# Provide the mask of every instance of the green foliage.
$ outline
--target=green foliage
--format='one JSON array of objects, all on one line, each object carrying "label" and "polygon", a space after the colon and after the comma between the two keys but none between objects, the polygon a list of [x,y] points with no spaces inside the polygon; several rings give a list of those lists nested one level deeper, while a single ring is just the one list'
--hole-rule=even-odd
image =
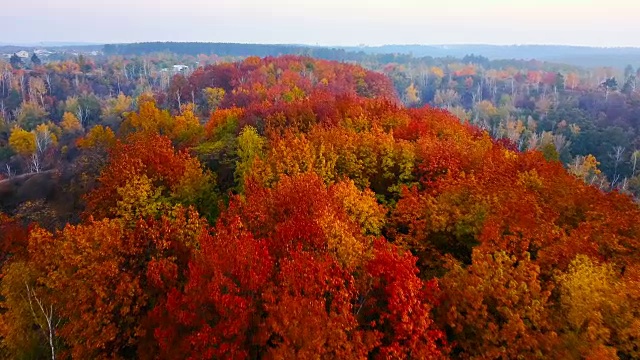
[{"label": "green foliage", "polygon": [[24,102],[20,108],[16,119],[19,126],[23,128],[28,131],[34,130],[36,126],[47,121],[48,112],[44,109],[38,104],[34,102]]},{"label": "green foliage", "polygon": [[544,145],[541,150],[546,160],[551,161],[559,161],[560,159],[560,155],[556,149],[555,145],[553,143],[549,143],[545,145]]},{"label": "green foliage", "polygon": [[264,148],[266,144],[266,140],[260,136],[255,128],[251,126],[248,126],[243,129],[238,137],[237,142],[238,143],[237,154],[239,159],[236,163],[236,169],[234,174],[239,192],[243,192],[245,176],[249,171],[255,159],[264,156]]}]

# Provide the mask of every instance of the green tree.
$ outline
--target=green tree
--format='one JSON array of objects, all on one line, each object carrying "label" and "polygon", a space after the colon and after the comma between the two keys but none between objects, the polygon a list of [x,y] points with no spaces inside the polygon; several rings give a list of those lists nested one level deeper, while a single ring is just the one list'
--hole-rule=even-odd
[{"label": "green tree", "polygon": [[35,66],[39,66],[43,63],[42,62],[39,57],[38,57],[36,53],[33,53],[32,57],[31,58],[31,63]]},{"label": "green tree", "polygon": [[24,64],[22,60],[17,54],[13,54],[10,59],[10,63],[11,65],[14,69],[18,69],[22,68]]},{"label": "green tree", "polygon": [[239,159],[236,164],[235,176],[239,191],[242,192],[244,185],[244,180],[245,176],[249,171],[256,158],[262,156],[263,149],[266,143],[266,140],[260,136],[255,128],[251,126],[247,126],[242,131],[238,138],[238,147],[237,152]]}]

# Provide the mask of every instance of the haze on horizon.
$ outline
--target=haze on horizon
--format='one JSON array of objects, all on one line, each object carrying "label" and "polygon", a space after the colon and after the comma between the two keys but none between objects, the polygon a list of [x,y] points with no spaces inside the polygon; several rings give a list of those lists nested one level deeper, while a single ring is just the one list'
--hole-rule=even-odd
[{"label": "haze on horizon", "polygon": [[181,41],[314,44],[323,45],[444,44],[495,44],[500,45],[523,44],[576,45],[605,47],[640,46],[640,22],[636,19],[640,11],[640,4],[625,0],[484,0],[433,1],[391,0],[300,0],[293,5],[291,1],[277,0],[243,0],[229,1],[185,0],[178,1],[158,0],[116,0],[108,2],[93,0],[24,0],[4,3],[0,20],[5,29],[15,29],[0,34],[0,43],[74,42],[115,43],[151,41]]}]

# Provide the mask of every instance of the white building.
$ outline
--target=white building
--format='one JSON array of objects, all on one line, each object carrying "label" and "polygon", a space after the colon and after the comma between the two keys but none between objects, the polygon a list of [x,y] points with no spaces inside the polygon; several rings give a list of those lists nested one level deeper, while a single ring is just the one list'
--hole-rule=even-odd
[{"label": "white building", "polygon": [[17,52],[14,54],[23,59],[25,59],[29,58],[29,53],[26,51],[22,50]]},{"label": "white building", "polygon": [[47,57],[53,54],[53,52],[47,50],[41,49],[37,49],[39,50],[35,50],[34,52],[37,56],[42,58],[43,57]]},{"label": "white building", "polygon": [[189,67],[186,65],[182,65],[178,64],[180,65],[173,65],[173,71],[175,72],[179,72],[188,71]]}]

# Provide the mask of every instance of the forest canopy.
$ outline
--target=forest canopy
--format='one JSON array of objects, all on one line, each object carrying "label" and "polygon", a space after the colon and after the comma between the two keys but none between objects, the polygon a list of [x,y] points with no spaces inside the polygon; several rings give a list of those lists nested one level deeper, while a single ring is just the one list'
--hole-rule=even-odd
[{"label": "forest canopy", "polygon": [[[522,146],[538,133],[513,119],[503,119],[491,101],[474,103],[487,117],[474,121],[454,113],[459,97],[446,91],[459,86],[488,94],[513,82],[513,88],[547,99],[569,89],[557,88],[558,77],[537,79],[553,72],[531,72],[531,81],[495,72],[488,85],[470,64],[453,71],[430,67],[425,83],[411,82],[404,88],[397,86],[410,71],[394,65],[377,73],[357,65],[297,56],[252,57],[235,62],[218,62],[186,71],[159,71],[148,58],[114,58],[100,69],[91,58],[36,66],[32,70],[4,68],[0,91],[3,102],[20,110],[2,117],[3,157],[9,171],[0,185],[4,214],[0,214],[0,352],[6,358],[214,359],[329,358],[385,359],[506,358],[631,359],[640,357],[640,211],[630,191],[605,178],[594,155],[585,154],[566,167],[558,132],[541,133],[532,147]],[[443,108],[424,106],[423,88],[434,81],[449,87],[436,89]],[[605,172],[631,178],[636,172],[614,162]],[[611,85],[600,90],[608,102],[622,95]],[[558,128],[549,111],[538,123]],[[624,137],[624,130],[593,128]]]}]

